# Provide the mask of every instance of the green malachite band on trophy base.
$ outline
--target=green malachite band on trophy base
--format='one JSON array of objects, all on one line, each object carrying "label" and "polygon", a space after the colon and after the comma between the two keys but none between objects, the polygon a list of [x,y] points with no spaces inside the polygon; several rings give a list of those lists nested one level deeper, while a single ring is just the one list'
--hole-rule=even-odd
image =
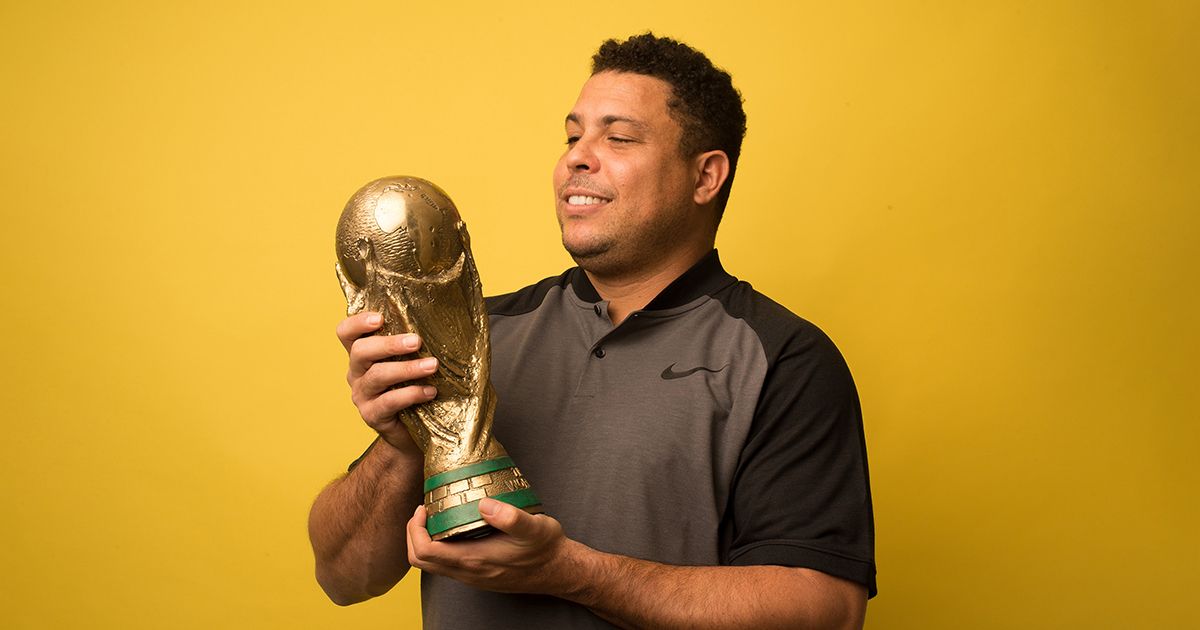
[{"label": "green malachite band on trophy base", "polygon": [[424,481],[424,492],[427,493],[438,487],[475,476],[515,466],[513,460],[509,457],[503,457],[495,459],[488,460],[431,476]]},{"label": "green malachite band on trophy base", "polygon": [[[480,520],[481,516],[478,509],[478,500],[466,504],[452,507],[428,517],[426,527],[430,535],[434,536],[440,533],[465,524]],[[507,503],[519,508],[524,508],[540,504],[540,500],[530,488],[500,494],[490,498]]]}]

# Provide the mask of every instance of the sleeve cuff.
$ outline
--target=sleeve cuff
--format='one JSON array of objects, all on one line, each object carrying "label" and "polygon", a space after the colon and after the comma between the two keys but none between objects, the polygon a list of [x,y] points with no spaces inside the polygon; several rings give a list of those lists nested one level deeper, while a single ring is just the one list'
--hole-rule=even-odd
[{"label": "sleeve cuff", "polygon": [[874,597],[877,593],[875,564],[870,561],[845,556],[817,549],[801,542],[782,540],[771,540],[757,543],[731,551],[728,564],[736,566],[772,565],[813,569],[837,577],[864,585],[868,590],[868,598]]},{"label": "sleeve cuff", "polygon": [[366,456],[381,438],[380,436],[377,436],[365,450],[352,462],[351,462],[347,468],[347,473],[352,472]]}]

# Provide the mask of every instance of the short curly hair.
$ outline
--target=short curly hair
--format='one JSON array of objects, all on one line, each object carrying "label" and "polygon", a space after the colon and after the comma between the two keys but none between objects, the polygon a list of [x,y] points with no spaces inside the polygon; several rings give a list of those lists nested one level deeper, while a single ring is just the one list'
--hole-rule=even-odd
[{"label": "short curly hair", "polygon": [[621,41],[610,39],[602,43],[592,59],[592,75],[607,71],[634,73],[655,77],[670,85],[673,93],[668,103],[669,112],[682,128],[680,147],[682,154],[688,157],[710,150],[721,150],[728,156],[730,165],[729,175],[716,197],[719,220],[728,201],[742,142],[746,132],[746,117],[741,94],[733,85],[729,74],[716,66],[701,52],[679,41],[647,32]]}]

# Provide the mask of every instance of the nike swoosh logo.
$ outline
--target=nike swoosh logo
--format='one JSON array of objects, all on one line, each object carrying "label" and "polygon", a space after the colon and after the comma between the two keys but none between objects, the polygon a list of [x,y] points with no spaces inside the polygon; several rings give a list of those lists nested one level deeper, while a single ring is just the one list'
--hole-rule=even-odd
[{"label": "nike swoosh logo", "polygon": [[682,378],[702,370],[713,373],[717,373],[722,371],[728,367],[728,364],[718,369],[713,369],[702,366],[679,372],[673,370],[676,364],[674,362],[661,373],[661,379],[668,380]]}]

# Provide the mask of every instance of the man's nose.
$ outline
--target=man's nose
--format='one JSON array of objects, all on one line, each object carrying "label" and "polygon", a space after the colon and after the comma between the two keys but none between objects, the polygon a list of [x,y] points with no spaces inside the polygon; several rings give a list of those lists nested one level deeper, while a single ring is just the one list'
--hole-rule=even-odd
[{"label": "man's nose", "polygon": [[583,138],[579,138],[572,146],[568,152],[567,157],[567,165],[570,171],[575,172],[593,172],[598,170],[599,165],[595,152],[592,150],[591,143]]}]

